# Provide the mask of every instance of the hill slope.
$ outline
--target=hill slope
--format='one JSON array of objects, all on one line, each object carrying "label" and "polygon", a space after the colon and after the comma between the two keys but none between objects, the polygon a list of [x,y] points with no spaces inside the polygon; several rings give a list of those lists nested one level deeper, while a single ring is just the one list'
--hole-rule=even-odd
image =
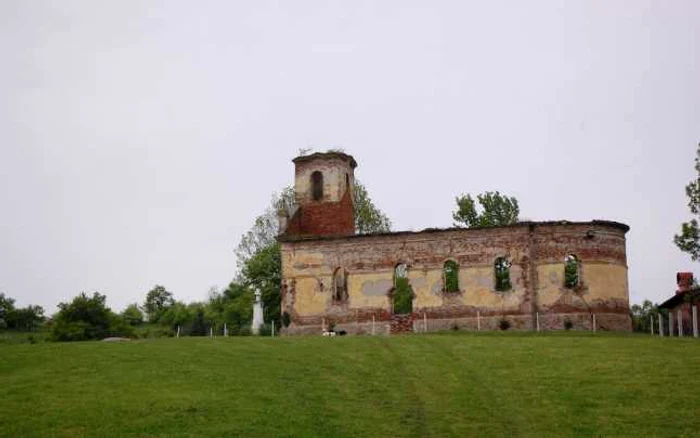
[{"label": "hill slope", "polygon": [[118,343],[41,344],[1,346],[0,357],[0,435],[5,436],[305,436],[523,436],[604,435],[608,436],[693,435],[700,431],[700,393],[694,383],[700,373],[700,342],[690,339],[661,339],[638,335],[593,337],[588,334],[460,334],[393,337],[172,339]]}]

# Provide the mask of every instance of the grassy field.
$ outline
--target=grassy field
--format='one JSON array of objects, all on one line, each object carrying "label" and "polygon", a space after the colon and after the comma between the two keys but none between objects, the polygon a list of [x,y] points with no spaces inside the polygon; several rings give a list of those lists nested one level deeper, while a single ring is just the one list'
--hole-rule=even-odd
[{"label": "grassy field", "polygon": [[0,435],[9,437],[38,436],[243,436],[247,437],[432,436],[700,436],[700,342],[692,339],[661,339],[640,335],[591,335],[587,333],[535,334],[501,333],[458,333],[452,334],[392,337],[296,338],[183,338],[112,343],[90,342],[66,344],[50,343],[0,346]]}]

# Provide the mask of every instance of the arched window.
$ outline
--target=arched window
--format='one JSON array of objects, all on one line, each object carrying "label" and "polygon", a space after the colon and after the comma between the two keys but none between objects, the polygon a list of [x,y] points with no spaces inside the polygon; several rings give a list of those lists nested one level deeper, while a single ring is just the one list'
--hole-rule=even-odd
[{"label": "arched window", "polygon": [[332,296],[333,302],[338,303],[342,303],[346,302],[348,298],[347,283],[347,273],[341,266],[335,270],[333,277],[333,292]]},{"label": "arched window", "polygon": [[314,200],[321,200],[323,197],[323,174],[319,171],[314,171],[311,176],[312,196]]},{"label": "arched window", "polygon": [[412,313],[412,305],[413,295],[407,275],[407,271],[408,267],[404,264],[399,264],[395,267],[394,278],[393,305],[393,314],[407,314]]},{"label": "arched window", "polygon": [[459,290],[458,270],[459,270],[458,264],[454,260],[449,260],[444,263],[443,271],[444,289],[445,292],[458,292]]},{"label": "arched window", "polygon": [[571,289],[575,288],[580,285],[580,263],[577,257],[573,253],[565,256],[564,279],[564,287]]},{"label": "arched window", "polygon": [[510,276],[510,270],[511,264],[506,257],[498,257],[495,261],[494,265],[495,283],[495,289],[498,291],[509,291],[512,287]]}]

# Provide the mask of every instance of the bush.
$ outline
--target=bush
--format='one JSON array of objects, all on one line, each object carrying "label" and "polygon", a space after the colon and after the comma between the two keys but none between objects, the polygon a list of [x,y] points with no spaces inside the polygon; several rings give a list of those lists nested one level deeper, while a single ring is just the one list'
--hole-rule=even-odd
[{"label": "bush", "polygon": [[451,330],[454,331],[459,331],[459,329],[460,329],[458,324],[457,323],[453,323],[452,327],[451,325]]},{"label": "bush", "polygon": [[291,318],[289,313],[286,310],[282,315],[282,323],[284,327],[288,327],[289,326],[291,322]]},{"label": "bush", "polygon": [[502,330],[508,330],[511,326],[510,322],[506,319],[504,318],[499,321],[499,328]]},{"label": "bush", "polygon": [[96,292],[90,297],[83,293],[74,298],[70,303],[60,303],[58,313],[55,318],[51,331],[52,339],[59,341],[72,341],[97,340],[112,336],[134,337],[134,330],[122,318],[112,312],[105,304],[106,300],[105,296]]},{"label": "bush", "polygon": [[571,330],[573,327],[573,323],[571,320],[567,319],[564,322],[564,326],[565,330]]},{"label": "bush", "polygon": [[271,336],[272,332],[272,327],[270,324],[264,323],[259,328],[259,335],[262,336]]},{"label": "bush", "polygon": [[251,336],[252,334],[250,326],[244,326],[237,329],[236,335],[241,336]]}]

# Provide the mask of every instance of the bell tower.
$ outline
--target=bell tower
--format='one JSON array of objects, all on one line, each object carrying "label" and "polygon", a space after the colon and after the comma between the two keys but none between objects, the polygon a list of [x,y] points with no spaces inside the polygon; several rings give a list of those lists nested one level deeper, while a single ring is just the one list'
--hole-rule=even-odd
[{"label": "bell tower", "polygon": [[326,152],[296,157],[292,160],[295,165],[295,182],[294,189],[297,208],[290,216],[288,212],[280,212],[280,234],[288,236],[308,237],[317,236],[338,236],[353,235],[355,231],[353,202],[354,170],[357,164],[353,157],[341,152]]}]

